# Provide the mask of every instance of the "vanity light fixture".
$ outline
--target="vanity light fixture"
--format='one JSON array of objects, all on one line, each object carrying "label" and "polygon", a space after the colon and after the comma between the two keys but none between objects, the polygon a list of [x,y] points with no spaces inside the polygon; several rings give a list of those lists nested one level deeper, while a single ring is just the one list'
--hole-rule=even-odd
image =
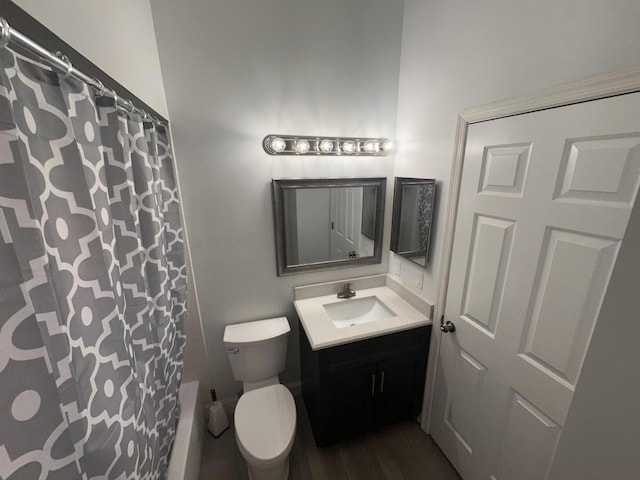
[{"label": "vanity light fixture", "polygon": [[300,139],[295,142],[295,149],[296,153],[300,154],[304,154],[308,153],[310,148],[310,144],[308,140],[304,139]]},{"label": "vanity light fixture", "polygon": [[342,155],[359,156],[385,156],[393,151],[393,142],[386,138],[329,137],[282,135],[267,135],[263,140],[263,147],[266,153],[273,155],[321,155],[338,156]]},{"label": "vanity light fixture", "polygon": [[319,144],[319,148],[322,153],[331,153],[333,150],[333,143],[332,141],[327,139],[323,139]]},{"label": "vanity light fixture", "polygon": [[379,144],[379,142],[375,140],[368,140],[364,142],[363,147],[365,152],[370,153],[375,153],[380,151]]},{"label": "vanity light fixture", "polygon": [[346,154],[353,154],[356,150],[356,146],[355,142],[350,140],[347,140],[342,142],[342,152]]},{"label": "vanity light fixture", "polygon": [[286,147],[286,143],[285,140],[279,137],[275,137],[270,140],[270,147],[273,151],[277,153],[281,153],[285,151]]}]

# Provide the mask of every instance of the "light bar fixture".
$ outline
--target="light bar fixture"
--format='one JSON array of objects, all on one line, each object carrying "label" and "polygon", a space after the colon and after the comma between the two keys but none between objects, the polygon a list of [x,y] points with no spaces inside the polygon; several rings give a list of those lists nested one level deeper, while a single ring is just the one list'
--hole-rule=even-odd
[{"label": "light bar fixture", "polygon": [[273,155],[318,155],[339,156],[343,155],[350,156],[386,156],[393,150],[393,142],[386,138],[329,137],[278,135],[267,135],[263,140],[263,147],[266,153]]}]

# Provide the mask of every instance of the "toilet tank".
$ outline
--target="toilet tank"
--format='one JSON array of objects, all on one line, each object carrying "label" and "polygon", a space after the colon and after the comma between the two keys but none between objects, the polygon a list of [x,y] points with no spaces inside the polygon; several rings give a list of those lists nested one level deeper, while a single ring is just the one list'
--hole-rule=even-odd
[{"label": "toilet tank", "polygon": [[239,381],[246,382],[255,382],[276,376],[284,370],[287,350],[287,338],[290,331],[290,327],[286,317],[281,317],[230,325],[226,326],[223,339],[230,362],[234,378]]}]

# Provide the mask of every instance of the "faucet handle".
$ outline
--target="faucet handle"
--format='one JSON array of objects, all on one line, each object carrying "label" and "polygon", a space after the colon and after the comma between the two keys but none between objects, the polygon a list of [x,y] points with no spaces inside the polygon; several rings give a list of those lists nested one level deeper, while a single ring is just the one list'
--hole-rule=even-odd
[{"label": "faucet handle", "polygon": [[338,298],[350,298],[356,295],[356,292],[352,289],[351,288],[350,283],[347,283],[343,285],[343,289],[337,295]]}]

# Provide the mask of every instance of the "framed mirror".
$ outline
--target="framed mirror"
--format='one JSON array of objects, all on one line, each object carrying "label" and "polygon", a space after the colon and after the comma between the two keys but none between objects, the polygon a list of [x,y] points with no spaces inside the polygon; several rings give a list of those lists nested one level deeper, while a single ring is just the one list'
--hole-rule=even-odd
[{"label": "framed mirror", "polygon": [[427,265],[436,190],[436,179],[425,179],[401,177],[395,177],[391,246],[392,251],[424,267]]},{"label": "framed mirror", "polygon": [[386,178],[308,178],[304,179],[272,179],[272,192],[278,276],[313,271],[380,263],[382,258],[382,243]]}]

